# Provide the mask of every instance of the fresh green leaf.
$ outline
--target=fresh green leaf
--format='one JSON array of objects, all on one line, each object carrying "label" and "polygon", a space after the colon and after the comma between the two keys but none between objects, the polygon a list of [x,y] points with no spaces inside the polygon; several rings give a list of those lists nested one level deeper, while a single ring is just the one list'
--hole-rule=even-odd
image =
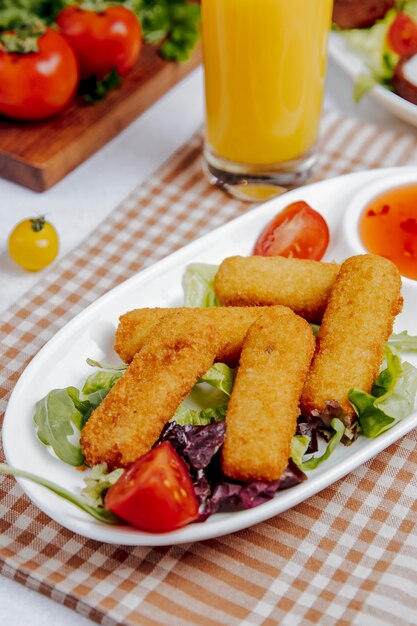
[{"label": "fresh green leaf", "polygon": [[303,465],[303,458],[308,448],[310,441],[310,437],[303,435],[293,435],[291,442],[291,451],[290,456],[294,463],[301,469]]},{"label": "fresh green leaf", "polygon": [[170,60],[177,61],[184,61],[188,60],[200,37],[200,5],[186,0],[142,0],[134,2],[128,0],[127,4],[137,13],[141,23],[145,41],[152,44],[162,44],[160,49],[161,55]]},{"label": "fresh green leaf", "polygon": [[388,346],[392,348],[396,349],[400,351],[417,351],[417,336],[409,335],[407,331],[405,330],[397,334],[393,333],[390,337],[388,341]]},{"label": "fresh green leaf", "polygon": [[82,82],[80,88],[82,94],[85,101],[90,104],[95,104],[104,100],[107,96],[109,92],[117,88],[121,85],[121,78],[115,67],[102,79],[98,81],[96,77],[92,77]]},{"label": "fresh green leaf", "polygon": [[386,13],[383,19],[378,21],[371,28],[357,29],[351,29],[343,31],[339,31],[340,35],[344,37],[350,48],[362,58],[374,78],[379,81],[389,81],[392,79],[393,69],[396,65],[399,58],[397,54],[390,49],[387,43],[387,32],[396,15],[396,10],[391,10]]},{"label": "fresh green leaf", "polygon": [[310,325],[312,329],[314,337],[315,335],[315,338],[318,334],[320,328],[320,324],[312,323],[310,321]]},{"label": "fresh green leaf", "polygon": [[227,409],[227,404],[216,408],[196,409],[192,409],[182,403],[178,408],[174,416],[171,421],[174,421],[180,425],[188,424],[202,426],[207,425],[215,421],[224,421]]},{"label": "fresh green leaf", "polygon": [[71,465],[78,466],[82,465],[84,461],[83,455],[78,445],[75,445],[68,439],[75,434],[74,426],[80,431],[84,418],[83,414],[78,403],[79,393],[75,387],[70,387],[66,389],[56,389],[51,391],[43,398],[36,403],[34,418],[37,428],[37,434],[39,438],[44,444],[52,447],[56,455],[63,461]]},{"label": "fresh green leaf", "polygon": [[417,21],[417,0],[407,0],[400,2],[400,6],[397,5],[397,10],[401,11],[407,14],[415,20]]},{"label": "fresh green leaf", "polygon": [[99,521],[109,524],[117,524],[122,523],[120,519],[115,516],[112,512],[106,509],[92,506],[88,504],[82,499],[77,497],[70,492],[56,484],[48,480],[31,473],[2,464],[0,464],[0,472],[7,475],[24,478],[44,487],[64,499],[70,502]]},{"label": "fresh green leaf", "polygon": [[309,459],[303,463],[304,470],[311,470],[315,469],[331,456],[333,452],[337,447],[342,439],[345,432],[345,427],[342,421],[336,418],[331,420],[331,426],[335,432],[327,444],[325,452],[319,457],[314,456]]},{"label": "fresh green leaf", "polygon": [[216,363],[199,379],[198,383],[204,383],[204,382],[221,391],[230,397],[233,389],[235,375],[233,370],[223,363]]},{"label": "fresh green leaf", "polygon": [[93,467],[91,471],[91,475],[84,478],[85,486],[81,492],[81,495],[84,496],[88,504],[95,507],[104,507],[104,497],[107,491],[112,485],[116,483],[125,470],[121,468],[116,469],[111,472],[108,472],[108,468],[106,463],[101,463]]},{"label": "fresh green leaf", "polygon": [[375,397],[362,390],[352,388],[348,394],[348,398],[358,416],[359,423],[360,423],[363,435],[369,438],[374,438],[389,428],[394,424],[395,419],[387,415],[381,410],[374,405]]},{"label": "fresh green leaf", "polygon": [[123,371],[98,371],[88,376],[82,388],[82,393],[86,395],[92,394],[100,390],[109,389],[121,378]]},{"label": "fresh green leaf", "polygon": [[314,456],[305,461],[301,461],[309,445],[309,438],[304,436],[294,436],[291,445],[291,455],[294,461],[301,470],[304,471],[314,470],[325,461],[327,460],[340,443],[345,433],[345,427],[342,421],[334,417],[331,421],[331,426],[334,431],[333,435],[328,442],[324,453],[320,457]]},{"label": "fresh green leaf", "polygon": [[220,306],[214,291],[214,278],[219,266],[200,263],[194,263],[187,266],[186,270],[183,276],[182,284],[184,292],[184,303],[186,307],[199,307],[206,308]]},{"label": "fresh green leaf", "polygon": [[379,82],[377,78],[372,75],[368,73],[362,73],[357,76],[354,82],[353,97],[355,102],[357,103],[361,100],[363,96],[375,87]]},{"label": "fresh green leaf", "polygon": [[94,367],[105,370],[119,372],[117,371],[122,371],[122,372],[126,370],[128,366],[124,364],[118,366],[114,366],[97,361],[90,358],[86,358],[86,363],[92,367]]},{"label": "fresh green leaf", "polygon": [[364,435],[371,438],[375,438],[411,413],[414,407],[417,390],[417,369],[408,362],[401,362],[399,357],[393,353],[389,346],[386,346],[385,353],[386,366],[377,377],[370,394],[354,388],[349,391],[348,398],[358,416],[359,422]]}]

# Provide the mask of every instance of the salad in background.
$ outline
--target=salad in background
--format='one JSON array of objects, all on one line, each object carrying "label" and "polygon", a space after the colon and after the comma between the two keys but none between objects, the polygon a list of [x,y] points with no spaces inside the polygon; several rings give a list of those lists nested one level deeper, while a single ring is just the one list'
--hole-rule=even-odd
[{"label": "salad in background", "polygon": [[354,88],[354,97],[356,101],[376,85],[380,85],[412,103],[417,104],[417,0],[381,0],[377,2],[366,0],[335,0],[333,19],[334,27],[347,43],[348,47],[364,61],[368,71],[361,74],[356,78]]}]

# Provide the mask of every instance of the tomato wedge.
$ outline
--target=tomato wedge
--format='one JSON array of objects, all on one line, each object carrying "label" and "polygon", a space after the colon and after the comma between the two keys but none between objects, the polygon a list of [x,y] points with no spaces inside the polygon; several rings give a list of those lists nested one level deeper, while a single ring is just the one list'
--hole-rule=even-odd
[{"label": "tomato wedge", "polygon": [[105,498],[105,506],[122,519],[142,530],[153,532],[168,532],[181,527],[197,519],[198,515],[198,506],[192,482],[186,467],[169,442],[163,442],[132,464],[108,491]]},{"label": "tomato wedge", "polygon": [[263,231],[257,240],[254,249],[254,254],[264,256],[280,256],[319,260],[323,257],[329,243],[329,229],[324,217],[303,201],[298,201],[289,205],[272,220]]},{"label": "tomato wedge", "polygon": [[411,56],[417,52],[417,22],[412,19],[409,15],[399,12],[390,26],[387,34],[388,44],[392,50],[401,56]]}]

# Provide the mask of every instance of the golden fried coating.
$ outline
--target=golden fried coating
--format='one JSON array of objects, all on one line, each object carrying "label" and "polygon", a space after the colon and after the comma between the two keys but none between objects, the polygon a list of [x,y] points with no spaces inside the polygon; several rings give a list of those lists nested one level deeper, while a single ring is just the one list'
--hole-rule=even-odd
[{"label": "golden fried coating", "polygon": [[218,300],[222,306],[236,306],[283,305],[287,306],[300,316],[311,322],[319,323],[323,315],[331,289],[336,279],[340,266],[335,263],[326,263],[310,260],[279,257],[264,257],[260,256],[242,257],[236,256],[225,259],[221,264],[215,276],[214,287]]},{"label": "golden fried coating", "polygon": [[252,324],[244,340],[239,367],[226,417],[226,436],[222,451],[222,467],[225,474],[233,479],[246,481],[257,480],[271,481],[279,478],[288,465],[291,440],[295,433],[297,418],[299,414],[299,399],[313,354],[315,343],[310,324],[287,308],[272,307]]},{"label": "golden fried coating", "polygon": [[328,303],[318,335],[315,356],[301,398],[301,408],[304,415],[315,409],[321,412],[325,407],[326,401],[334,400],[339,402],[347,414],[347,426],[357,417],[347,398],[347,394],[353,386],[369,392],[376,377],[383,358],[384,346],[392,331],[393,321],[402,308],[401,287],[401,279],[398,269],[390,260],[374,255],[360,255],[349,258],[343,263]]},{"label": "golden fried coating", "polygon": [[150,450],[160,434],[164,426],[172,417],[176,409],[198,380],[211,366],[217,352],[216,331],[209,319],[203,320],[196,314],[185,319],[181,314],[173,313],[164,318],[155,329],[140,352],[133,359],[127,370],[92,414],[81,433],[81,446],[87,465],[94,465],[105,461],[110,468],[126,466]]},{"label": "golden fried coating", "polygon": [[154,332],[155,325],[164,317],[173,312],[178,312],[185,318],[193,319],[196,311],[202,320],[208,319],[215,325],[219,351],[215,358],[216,362],[223,362],[232,367],[236,366],[239,360],[243,339],[249,327],[268,307],[216,307],[203,309],[183,308],[172,309],[166,308],[146,308],[133,310],[121,316],[115,337],[115,350],[125,363],[130,363],[136,353],[140,350],[149,334]]}]

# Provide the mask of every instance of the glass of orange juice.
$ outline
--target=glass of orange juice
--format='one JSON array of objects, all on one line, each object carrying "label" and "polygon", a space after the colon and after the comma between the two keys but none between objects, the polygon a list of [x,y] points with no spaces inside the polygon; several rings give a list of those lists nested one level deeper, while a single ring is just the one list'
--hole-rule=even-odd
[{"label": "glass of orange juice", "polygon": [[202,25],[206,104],[205,161],[212,182],[245,199],[261,199],[302,183],[308,178],[316,161],[315,146],[319,129],[327,56],[327,40],[331,22],[333,0],[202,0]]}]

